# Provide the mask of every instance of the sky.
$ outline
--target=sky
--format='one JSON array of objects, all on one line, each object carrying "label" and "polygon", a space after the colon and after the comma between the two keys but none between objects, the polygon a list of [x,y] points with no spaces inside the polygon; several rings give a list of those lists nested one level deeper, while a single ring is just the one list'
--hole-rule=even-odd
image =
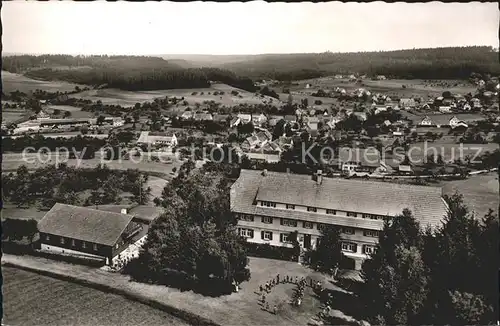
[{"label": "sky", "polygon": [[499,12],[497,3],[396,3],[390,4],[382,2],[362,3],[327,2],[323,3],[267,3],[262,1],[226,3],[204,2],[177,3],[173,2],[64,2],[12,1],[3,3],[1,13],[3,32],[2,39],[3,51],[8,53],[55,54],[217,54],[306,53],[331,51],[337,52],[377,51],[451,46],[486,45],[498,48]]}]

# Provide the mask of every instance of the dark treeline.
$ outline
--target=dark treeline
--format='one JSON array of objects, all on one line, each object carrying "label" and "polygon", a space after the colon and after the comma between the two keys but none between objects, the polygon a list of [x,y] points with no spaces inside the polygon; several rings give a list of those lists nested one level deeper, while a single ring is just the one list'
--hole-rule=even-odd
[{"label": "dark treeline", "polygon": [[61,137],[55,138],[46,138],[41,135],[31,136],[25,135],[24,137],[12,138],[7,137],[2,140],[2,148],[3,152],[23,152],[26,148],[31,147],[36,151],[42,148],[46,148],[54,152],[58,148],[67,148],[70,150],[80,151],[86,148],[90,152],[91,150],[96,151],[106,144],[106,140],[92,137],[78,136],[70,138]]},{"label": "dark treeline", "polygon": [[334,74],[340,74],[355,73],[371,75],[383,75],[399,78],[440,79],[467,79],[472,72],[496,74],[500,73],[498,52],[493,51],[492,47],[482,46],[472,46],[470,47],[455,47],[405,50],[382,52],[332,53],[328,52],[319,54],[286,54],[258,56],[249,61],[228,64],[223,67],[253,77],[260,77],[264,76],[279,80],[290,80],[305,79]]},{"label": "dark treeline", "polygon": [[[210,81],[217,81],[252,92],[256,90],[251,79],[239,77],[230,71],[216,68],[193,68],[185,69],[168,61],[155,57],[121,56],[81,56],[53,55],[33,56],[23,55],[23,56],[2,57],[2,69],[15,73],[22,73],[31,78],[47,80],[61,80],[81,84],[99,86],[104,85],[110,87],[133,91],[142,90],[174,89],[179,88],[205,88],[210,86]],[[80,67],[82,69],[71,69]]]}]

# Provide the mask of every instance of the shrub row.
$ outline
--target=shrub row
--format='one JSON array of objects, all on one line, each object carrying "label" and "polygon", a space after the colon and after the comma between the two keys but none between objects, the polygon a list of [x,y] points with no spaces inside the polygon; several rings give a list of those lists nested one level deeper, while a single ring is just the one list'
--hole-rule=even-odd
[{"label": "shrub row", "polygon": [[248,241],[245,245],[247,250],[248,255],[251,256],[266,258],[284,260],[289,261],[293,261],[294,252],[294,248],[280,247],[274,247],[267,243],[265,244],[248,243]]}]

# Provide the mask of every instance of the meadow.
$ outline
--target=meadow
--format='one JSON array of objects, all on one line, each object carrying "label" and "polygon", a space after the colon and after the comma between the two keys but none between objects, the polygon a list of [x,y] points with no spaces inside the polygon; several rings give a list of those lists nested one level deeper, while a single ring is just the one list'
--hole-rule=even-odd
[{"label": "meadow", "polygon": [[26,111],[20,110],[7,110],[9,111],[2,110],[2,122],[7,123],[12,123],[22,119],[27,116],[28,113]]},{"label": "meadow", "polygon": [[2,70],[2,77],[1,75],[3,91],[6,94],[17,90],[26,93],[34,92],[37,88],[45,91],[52,92],[61,91],[59,92],[67,91],[71,91],[75,90],[75,86],[79,86],[81,89],[85,86],[61,81],[49,81],[37,80],[26,77],[20,74],[16,74],[5,71]]},{"label": "meadow", "polygon": [[166,313],[143,304],[131,301],[117,295],[110,294],[86,287],[10,267],[2,267],[3,281],[3,325],[132,325],[187,325],[186,323]]},{"label": "meadow", "polygon": [[158,162],[147,161],[146,157],[143,161],[136,163],[130,160],[119,160],[113,161],[101,160],[100,152],[97,152],[95,159],[81,160],[79,163],[77,159],[67,159],[66,154],[62,152],[58,158],[55,152],[49,155],[41,156],[41,159],[37,159],[37,153],[29,154],[15,153],[3,154],[2,161],[2,172],[14,172],[19,166],[24,165],[30,170],[33,170],[45,166],[55,164],[59,158],[59,162],[66,162],[68,166],[77,166],[81,168],[94,168],[99,164],[105,164],[111,169],[123,170],[132,169],[138,169],[143,172],[153,173],[156,175],[164,177],[166,180],[170,180],[172,176],[171,172],[174,167],[179,168],[182,163],[174,159],[172,163],[169,164]]},{"label": "meadow", "polygon": [[498,215],[500,202],[500,198],[498,174],[495,172],[472,176],[464,180],[442,181],[438,184],[443,187],[444,194],[451,195],[457,192],[463,195],[465,204],[468,206],[470,211],[474,211],[477,217],[482,218],[488,211],[491,207]]},{"label": "meadow", "polygon": [[[476,87],[463,81],[452,81],[454,80],[444,81],[434,80],[429,82],[421,79],[405,80],[398,79],[378,80],[363,79],[361,84],[345,79],[336,79],[332,77],[322,77],[298,82],[298,86],[293,86],[291,89],[295,91],[301,91],[314,92],[318,89],[333,89],[337,87],[344,88],[348,91],[351,91],[360,88],[368,89],[372,93],[378,92],[387,94],[391,96],[395,95],[399,97],[403,97],[420,96],[426,98],[430,96],[440,96],[445,91],[449,91],[452,93],[465,94],[470,92],[475,93]],[[449,83],[451,87],[439,85],[442,83]],[[310,84],[311,88],[307,89],[305,84]]]},{"label": "meadow", "polygon": [[[133,106],[137,103],[152,101],[156,98],[174,97],[183,98],[188,102],[188,106],[192,106],[196,103],[202,104],[205,101],[213,101],[227,106],[245,103],[252,104],[259,104],[272,101],[278,104],[278,100],[272,98],[267,96],[263,98],[256,96],[252,93],[223,84],[213,84],[210,88],[196,89],[180,89],[149,91],[127,91],[116,89],[102,89],[85,91],[72,95],[72,97],[96,101],[100,100],[103,104],[127,106]],[[230,94],[234,90],[238,91],[241,97]],[[223,91],[225,95],[212,95],[216,91],[218,92]],[[181,100],[178,106],[183,106]],[[196,91],[196,95],[192,94]]]}]

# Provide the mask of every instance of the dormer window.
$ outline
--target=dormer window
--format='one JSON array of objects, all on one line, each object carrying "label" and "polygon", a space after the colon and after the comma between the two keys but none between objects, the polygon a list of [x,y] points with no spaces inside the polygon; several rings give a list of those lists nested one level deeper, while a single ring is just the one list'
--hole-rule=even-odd
[{"label": "dormer window", "polygon": [[276,207],[276,203],[267,201],[261,201],[260,204],[262,206],[268,207],[272,207],[274,208]]}]

